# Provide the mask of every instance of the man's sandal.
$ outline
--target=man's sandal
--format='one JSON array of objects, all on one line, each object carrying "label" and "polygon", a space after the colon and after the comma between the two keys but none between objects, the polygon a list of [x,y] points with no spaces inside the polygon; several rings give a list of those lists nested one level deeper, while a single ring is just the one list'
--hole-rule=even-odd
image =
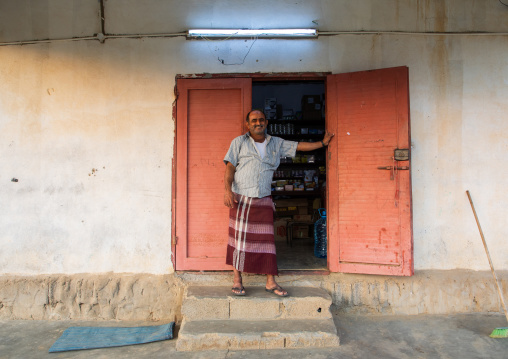
[{"label": "man's sandal", "polygon": [[232,290],[232,294],[236,296],[245,296],[246,294],[245,289],[242,285],[241,287],[233,287]]},{"label": "man's sandal", "polygon": [[[271,293],[272,293],[277,296],[282,297],[286,297],[290,295],[286,292],[284,295],[285,290],[283,290],[278,284],[277,286],[271,289],[269,289],[265,287],[265,291]],[[274,291],[278,291],[282,294],[278,294]]]}]

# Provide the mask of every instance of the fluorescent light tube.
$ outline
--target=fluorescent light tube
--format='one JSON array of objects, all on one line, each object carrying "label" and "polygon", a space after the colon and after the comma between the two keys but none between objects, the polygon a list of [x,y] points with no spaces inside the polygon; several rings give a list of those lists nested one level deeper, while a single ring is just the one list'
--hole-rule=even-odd
[{"label": "fluorescent light tube", "polygon": [[196,38],[202,37],[205,38],[235,38],[256,37],[277,38],[310,37],[317,37],[318,35],[317,30],[313,29],[256,29],[252,30],[244,29],[192,29],[188,31],[187,37]]}]

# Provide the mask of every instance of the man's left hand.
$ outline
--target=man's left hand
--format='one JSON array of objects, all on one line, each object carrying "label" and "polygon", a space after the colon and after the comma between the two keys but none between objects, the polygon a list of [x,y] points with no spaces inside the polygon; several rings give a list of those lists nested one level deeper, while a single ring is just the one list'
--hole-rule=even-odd
[{"label": "man's left hand", "polygon": [[334,133],[331,133],[327,130],[326,130],[323,140],[322,140],[325,146],[328,146],[331,140],[334,135]]}]

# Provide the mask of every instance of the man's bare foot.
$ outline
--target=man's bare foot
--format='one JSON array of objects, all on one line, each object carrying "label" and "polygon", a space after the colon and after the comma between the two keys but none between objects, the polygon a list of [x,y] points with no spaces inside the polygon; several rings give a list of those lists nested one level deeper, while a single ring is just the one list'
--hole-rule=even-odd
[{"label": "man's bare foot", "polygon": [[243,287],[243,283],[242,279],[241,272],[235,269],[234,270],[234,276],[232,292],[233,294],[238,296],[242,296],[246,295],[245,288]]},{"label": "man's bare foot", "polygon": [[286,297],[288,296],[288,292],[278,285],[272,288],[265,287],[265,289],[266,291],[274,294],[281,297]]},{"label": "man's bare foot", "polygon": [[246,294],[245,289],[242,285],[238,286],[235,285],[232,289],[232,293],[237,296],[245,296]]},{"label": "man's bare foot", "polygon": [[274,294],[278,296],[284,297],[288,296],[288,292],[278,285],[273,275],[267,275],[267,280],[265,288],[266,291]]}]

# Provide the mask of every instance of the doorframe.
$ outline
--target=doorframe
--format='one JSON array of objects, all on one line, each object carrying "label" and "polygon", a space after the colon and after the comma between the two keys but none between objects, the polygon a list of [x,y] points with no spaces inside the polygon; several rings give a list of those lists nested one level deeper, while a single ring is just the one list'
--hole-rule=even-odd
[{"label": "doorframe", "polygon": [[[306,81],[317,80],[324,80],[326,83],[326,76],[332,74],[332,72],[271,72],[269,73],[218,73],[210,74],[212,73],[190,74],[177,74],[174,80],[183,79],[202,79],[225,78],[251,78],[255,81],[279,81],[302,80]],[[175,94],[176,90],[176,80],[175,83]]]},{"label": "doorframe", "polygon": [[[193,272],[190,270],[176,270],[176,244],[178,240],[176,233],[176,195],[177,165],[176,161],[177,157],[177,148],[176,144],[177,134],[177,102],[179,94],[178,89],[178,79],[198,79],[231,78],[251,78],[253,82],[283,82],[295,80],[302,81],[323,81],[325,85],[325,97],[326,95],[326,84],[327,76],[333,72],[271,72],[269,73],[214,73],[186,74],[176,74],[175,79],[174,92],[175,96],[172,106],[172,118],[174,125],[173,154],[172,167],[172,184],[171,207],[172,211],[171,242],[171,260],[174,272]],[[280,271],[281,273],[290,274],[329,274],[329,263],[327,263],[327,269],[322,271],[306,270],[298,270]],[[213,269],[208,272],[216,272]],[[329,196],[326,194],[327,202]]]}]

